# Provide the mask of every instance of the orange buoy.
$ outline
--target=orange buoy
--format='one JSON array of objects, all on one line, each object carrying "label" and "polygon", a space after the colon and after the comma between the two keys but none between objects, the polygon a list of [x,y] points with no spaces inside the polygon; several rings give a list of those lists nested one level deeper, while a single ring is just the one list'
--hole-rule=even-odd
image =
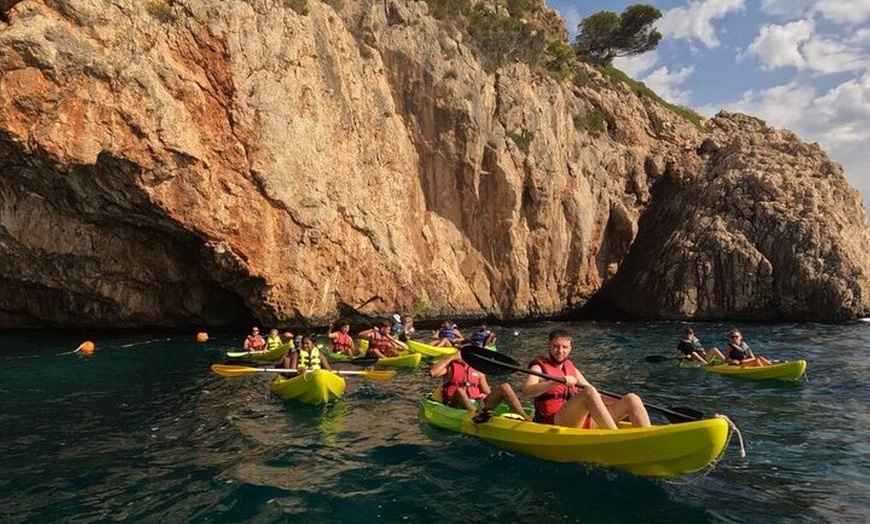
[{"label": "orange buoy", "polygon": [[81,353],[85,355],[90,355],[94,353],[95,347],[94,343],[91,341],[85,341],[80,345],[78,349]]},{"label": "orange buoy", "polygon": [[202,343],[209,341],[208,340],[208,334],[205,332],[198,332],[196,336],[196,341]]}]

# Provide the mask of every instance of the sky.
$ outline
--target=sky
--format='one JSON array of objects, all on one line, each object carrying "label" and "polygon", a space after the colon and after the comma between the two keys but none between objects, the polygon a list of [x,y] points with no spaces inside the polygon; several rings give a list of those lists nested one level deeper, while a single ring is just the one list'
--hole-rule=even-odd
[{"label": "sky", "polygon": [[844,167],[846,177],[852,186],[861,191],[866,207],[870,201],[870,0],[652,0],[648,1],[594,0],[547,0],[548,6],[561,12],[574,41],[579,21],[599,11],[622,12],[629,5],[640,3],[656,6],[663,15],[654,25],[664,36],[655,50],[636,56],[616,59],[613,64],[670,102],[691,108],[709,118],[721,110],[744,113],[761,118],[773,127],[789,129],[809,143],[818,142],[830,158]]}]

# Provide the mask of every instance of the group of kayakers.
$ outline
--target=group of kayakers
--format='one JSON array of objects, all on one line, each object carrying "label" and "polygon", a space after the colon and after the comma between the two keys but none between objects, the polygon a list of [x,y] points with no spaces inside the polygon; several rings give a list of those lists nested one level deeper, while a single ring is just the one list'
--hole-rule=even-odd
[{"label": "group of kayakers", "polygon": [[678,359],[686,359],[696,361],[705,364],[716,364],[727,363],[731,365],[750,366],[764,366],[772,364],[770,360],[762,356],[756,356],[750,347],[743,339],[741,331],[733,328],[729,333],[729,341],[724,348],[724,352],[715,346],[706,351],[695,334],[692,328],[686,328],[676,347],[676,355]]},{"label": "group of kayakers", "polygon": [[[529,372],[520,394],[534,403],[534,422],[586,429],[597,428],[616,429],[619,420],[628,419],[634,427],[650,427],[650,418],[642,399],[634,393],[613,397],[602,395],[584,376],[569,357],[572,350],[572,334],[559,328],[549,334],[547,352],[528,363]],[[530,420],[517,394],[507,382],[491,386],[482,372],[473,368],[463,360],[461,351],[455,351],[434,363],[429,370],[431,377],[443,379],[439,391],[442,402],[450,406],[475,412],[474,421],[480,423],[487,421],[500,403],[506,403],[517,416]],[[277,366],[289,369],[331,369],[329,361],[310,335],[301,336],[297,350],[291,332],[279,336],[277,329],[272,329],[264,340],[255,326],[242,344],[249,351],[267,351],[284,345],[288,350]],[[734,365],[761,366],[771,364],[768,359],[754,354],[737,329],[732,329],[724,352],[715,347],[705,350],[691,328],[687,328],[676,346],[677,356],[707,364],[723,361]],[[359,332],[358,338],[367,342],[366,357],[388,358],[408,349],[406,342],[415,332],[412,317],[403,319],[397,314],[391,319]],[[480,326],[467,340],[452,321],[446,319],[438,330],[433,331],[430,345],[443,347],[470,344],[480,348],[493,344],[497,336],[485,325]],[[334,352],[353,357],[359,356],[360,350],[350,332],[350,323],[341,321],[337,327],[331,326],[327,333]]]}]

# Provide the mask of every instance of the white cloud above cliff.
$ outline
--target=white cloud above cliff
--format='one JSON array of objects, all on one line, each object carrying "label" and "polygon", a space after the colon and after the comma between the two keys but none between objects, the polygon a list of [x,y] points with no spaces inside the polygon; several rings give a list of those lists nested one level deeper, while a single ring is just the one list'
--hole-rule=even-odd
[{"label": "white cloud above cliff", "polygon": [[[664,98],[710,116],[722,109],[743,112],[762,118],[772,125],[792,130],[808,142],[818,142],[833,159],[843,165],[850,183],[862,191],[866,202],[870,201],[870,38],[870,0],[656,0],[643,2],[658,8],[664,14],[656,25],[664,37],[656,50],[643,55],[617,60],[615,65],[633,77],[644,82]],[[583,18],[602,10],[620,13],[635,1],[609,0],[548,0],[549,6],[563,13],[573,38],[577,25]]]}]

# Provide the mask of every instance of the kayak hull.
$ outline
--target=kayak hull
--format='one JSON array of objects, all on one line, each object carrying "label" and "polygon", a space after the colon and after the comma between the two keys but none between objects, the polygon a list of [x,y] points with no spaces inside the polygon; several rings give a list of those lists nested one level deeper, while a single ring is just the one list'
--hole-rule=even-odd
[{"label": "kayak hull", "polygon": [[751,380],[788,380],[793,381],[798,379],[804,375],[807,365],[805,360],[789,361],[776,363],[766,366],[737,366],[724,364],[704,367],[706,370],[713,373]]},{"label": "kayak hull", "polygon": [[291,348],[290,344],[283,344],[273,349],[259,352],[235,351],[226,352],[227,358],[247,361],[250,362],[256,362],[273,363],[282,359]]},{"label": "kayak hull", "polygon": [[419,353],[407,353],[394,357],[390,357],[377,359],[374,365],[381,366],[415,368],[419,366],[423,356]]},{"label": "kayak hull", "polygon": [[428,357],[434,357],[438,358],[458,352],[458,348],[450,346],[448,347],[441,347],[413,340],[408,340],[407,344],[410,350]]},{"label": "kayak hull", "polygon": [[277,375],[270,388],[272,392],[285,400],[290,400],[312,405],[323,404],[341,397],[345,391],[346,383],[344,378],[327,370],[314,370],[288,379]]},{"label": "kayak hull", "polygon": [[676,424],[660,425],[647,428],[624,427],[617,430],[586,430],[539,424],[499,414],[483,424],[472,423],[473,412],[449,407],[425,397],[421,403],[420,414],[423,419],[437,427],[477,437],[498,447],[551,462],[574,462],[599,465],[620,469],[639,476],[669,478],[694,473],[714,464],[725,450],[730,432],[728,421],[723,417]]}]

